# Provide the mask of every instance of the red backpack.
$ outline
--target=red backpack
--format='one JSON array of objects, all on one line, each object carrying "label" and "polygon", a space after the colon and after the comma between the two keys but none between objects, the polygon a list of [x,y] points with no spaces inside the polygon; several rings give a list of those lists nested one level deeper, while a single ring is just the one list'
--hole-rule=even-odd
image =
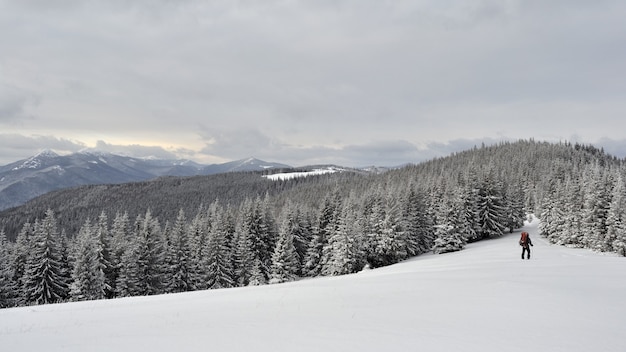
[{"label": "red backpack", "polygon": [[521,238],[519,242],[520,245],[523,246],[527,246],[528,244],[528,233],[526,232],[522,232],[521,234]]}]

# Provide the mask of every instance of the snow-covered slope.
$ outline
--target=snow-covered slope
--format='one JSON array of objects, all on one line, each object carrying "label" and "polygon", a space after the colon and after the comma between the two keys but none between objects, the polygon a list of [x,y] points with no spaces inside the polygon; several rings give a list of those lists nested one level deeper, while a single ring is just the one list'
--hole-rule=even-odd
[{"label": "snow-covered slope", "polygon": [[298,171],[278,173],[263,176],[271,180],[286,180],[303,177],[314,176],[328,174],[332,174],[332,173],[344,171],[344,169],[338,167],[332,166],[327,166],[329,167],[315,168],[309,171]]},{"label": "snow-covered slope", "polygon": [[392,266],[341,277],[318,278],[287,284],[103,301],[74,303],[0,310],[0,346],[7,351],[373,351],[552,351],[625,351],[623,333],[626,320],[626,259],[579,250],[553,246],[537,236],[536,221],[526,227],[534,243],[532,260],[520,260],[519,232],[502,238],[469,245],[464,251],[440,255],[426,255]]}]

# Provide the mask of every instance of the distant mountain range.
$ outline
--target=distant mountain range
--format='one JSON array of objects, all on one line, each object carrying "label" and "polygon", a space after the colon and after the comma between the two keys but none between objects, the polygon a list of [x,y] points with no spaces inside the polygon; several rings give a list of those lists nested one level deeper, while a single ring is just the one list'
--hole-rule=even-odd
[{"label": "distant mountain range", "polygon": [[231,172],[291,168],[289,165],[264,161],[253,158],[244,159],[220,164],[203,165],[187,160],[166,160],[135,158],[100,152],[90,151],[80,152],[68,155],[59,155],[48,149],[27,159],[22,160],[0,167],[0,210],[22,205],[29,200],[51,191],[83,185],[112,184],[143,181],[163,176],[187,176],[208,175]]}]

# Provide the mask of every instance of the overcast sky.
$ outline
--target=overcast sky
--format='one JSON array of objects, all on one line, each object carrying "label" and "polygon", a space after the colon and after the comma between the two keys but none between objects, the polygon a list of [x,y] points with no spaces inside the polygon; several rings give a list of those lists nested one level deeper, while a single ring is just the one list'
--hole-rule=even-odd
[{"label": "overcast sky", "polygon": [[316,163],[334,163],[349,166],[394,165],[425,160],[485,143],[522,139],[592,143],[622,157],[626,155],[626,1],[580,0],[500,0],[486,1],[450,0],[394,1],[374,0],[282,0],[201,0],[0,0],[0,166],[49,148],[63,154],[91,147],[135,156],[181,157],[212,164],[251,156],[298,166]]}]

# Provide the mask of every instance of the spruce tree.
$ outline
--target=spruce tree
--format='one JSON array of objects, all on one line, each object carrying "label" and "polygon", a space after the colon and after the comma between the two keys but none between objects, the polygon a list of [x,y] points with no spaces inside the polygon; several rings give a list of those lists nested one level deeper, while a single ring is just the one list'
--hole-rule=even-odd
[{"label": "spruce tree", "polygon": [[104,270],[104,266],[101,260],[101,248],[98,234],[89,221],[88,219],[80,230],[76,240],[72,274],[72,282],[70,286],[70,295],[73,300],[90,300],[101,299],[105,297],[107,288]]},{"label": "spruce tree", "polygon": [[162,234],[158,219],[152,217],[150,209],[148,210],[144,217],[139,216],[135,223],[135,233],[131,242],[121,258],[120,270],[120,274],[117,281],[117,291],[120,296],[152,295],[165,292],[166,288],[164,284],[165,260],[164,248]]},{"label": "spruce tree", "polygon": [[605,238],[599,249],[602,251],[614,251],[618,253],[623,249],[620,243],[626,232],[626,186],[621,175],[617,175],[615,178],[611,201],[609,207],[607,219],[607,229]]},{"label": "spruce tree", "polygon": [[166,258],[169,278],[168,291],[173,293],[190,291],[193,287],[191,279],[192,274],[189,255],[191,251],[188,234],[186,219],[184,211],[180,209],[174,226],[169,231],[169,242],[167,248],[167,254]]},{"label": "spruce tree", "polygon": [[477,206],[478,214],[478,218],[480,229],[480,239],[484,239],[502,236],[506,221],[506,216],[505,209],[502,203],[502,195],[501,190],[494,177],[490,172],[485,178],[477,194],[478,198]]},{"label": "spruce tree", "polygon": [[152,217],[150,209],[148,210],[139,225],[138,232],[136,235],[138,241],[136,249],[137,253],[138,277],[137,287],[139,295],[149,295],[158,294],[163,292],[164,269],[164,250],[162,234],[158,219]]},{"label": "spruce tree", "polygon": [[433,253],[440,254],[462,250],[466,244],[471,225],[464,221],[462,214],[466,212],[465,207],[466,205],[464,197],[465,192],[462,190],[458,190],[456,195],[450,198],[445,202],[444,211],[439,219],[440,223],[436,227],[436,238],[433,245]]},{"label": "spruce tree", "polygon": [[211,289],[228,288],[234,286],[233,274],[231,265],[232,261],[231,256],[230,239],[228,219],[223,210],[216,201],[211,207],[212,209],[213,218],[209,235],[206,261],[207,273],[207,286]]},{"label": "spruce tree", "polygon": [[51,209],[45,212],[45,217],[42,221],[36,220],[29,253],[26,264],[24,282],[24,299],[26,304],[43,304],[56,303],[67,299],[69,291],[68,273],[64,271],[67,264],[63,262],[63,255],[55,216]]},{"label": "spruce tree", "polygon": [[340,275],[352,273],[360,269],[364,264],[364,255],[360,252],[359,237],[357,231],[358,222],[357,219],[358,215],[354,210],[355,207],[350,202],[346,202],[342,209],[341,215],[339,216],[337,229],[330,236],[327,245],[329,256],[324,262],[321,272],[324,275]]},{"label": "spruce tree", "polygon": [[292,226],[290,218],[288,214],[283,214],[279,231],[278,239],[272,256],[272,262],[270,274],[270,279],[269,283],[279,283],[293,281],[296,279],[300,268],[299,260],[295,245],[294,227]]},{"label": "spruce tree", "polygon": [[338,209],[341,204],[337,189],[333,193],[326,196],[318,217],[317,225],[314,227],[312,237],[305,258],[304,268],[305,272],[308,276],[316,276],[320,275],[326,259],[328,255],[324,256],[324,249],[328,243],[328,239],[335,230],[338,224],[337,219]]},{"label": "spruce tree", "polygon": [[206,265],[206,259],[208,255],[206,251],[208,247],[207,244],[209,236],[210,225],[207,211],[202,207],[201,207],[189,226],[189,232],[188,236],[190,245],[189,266],[190,272],[190,282],[192,290],[203,290],[208,288],[207,284],[208,276]]},{"label": "spruce tree", "polygon": [[117,274],[116,271],[112,243],[112,238],[108,223],[108,217],[104,211],[102,211],[98,218],[94,228],[95,235],[97,239],[98,253],[98,261],[105,278],[105,298],[113,298],[115,295],[115,283]]},{"label": "spruce tree", "polygon": [[15,305],[16,301],[17,286],[14,280],[11,262],[13,245],[7,241],[4,230],[0,230],[0,308],[11,307]]},{"label": "spruce tree", "polygon": [[22,305],[26,304],[26,297],[24,291],[24,282],[28,257],[31,253],[31,240],[34,234],[34,226],[30,223],[25,223],[18,234],[13,248],[12,255],[10,260],[13,277],[12,281],[14,282],[15,286],[16,305]]}]

